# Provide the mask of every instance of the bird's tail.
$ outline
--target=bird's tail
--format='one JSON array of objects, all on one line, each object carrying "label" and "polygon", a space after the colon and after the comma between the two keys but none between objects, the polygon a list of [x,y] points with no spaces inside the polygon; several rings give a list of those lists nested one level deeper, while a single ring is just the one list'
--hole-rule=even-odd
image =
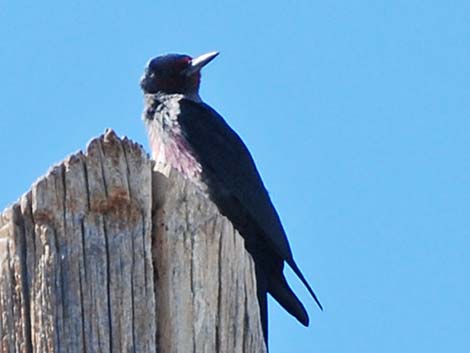
[{"label": "bird's tail", "polygon": [[287,311],[296,318],[300,322],[305,326],[309,326],[309,318],[307,313],[303,305],[296,296],[289,286],[283,274],[279,272],[275,277],[270,278],[269,283],[269,292],[278,303]]},{"label": "bird's tail", "polygon": [[292,258],[286,260],[286,262],[287,262],[294,272],[305,286],[320,309],[323,310],[323,308],[319,300],[311,287],[303,275],[301,271],[295,262]]}]

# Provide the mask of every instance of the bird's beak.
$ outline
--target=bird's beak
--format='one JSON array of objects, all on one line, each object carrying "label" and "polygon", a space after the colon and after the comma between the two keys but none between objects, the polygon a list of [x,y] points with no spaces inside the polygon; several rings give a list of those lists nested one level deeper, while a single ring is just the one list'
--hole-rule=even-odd
[{"label": "bird's beak", "polygon": [[214,51],[214,52],[207,53],[195,58],[191,60],[190,65],[184,72],[185,75],[188,76],[200,71],[203,67],[213,60],[215,57],[219,55],[219,52]]}]

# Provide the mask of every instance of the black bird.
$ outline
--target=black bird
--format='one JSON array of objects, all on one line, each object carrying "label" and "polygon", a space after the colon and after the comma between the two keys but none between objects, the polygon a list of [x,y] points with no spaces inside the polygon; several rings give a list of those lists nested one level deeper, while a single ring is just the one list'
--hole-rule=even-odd
[{"label": "black bird", "polygon": [[145,107],[143,116],[148,132],[153,157],[159,163],[170,165],[197,183],[206,187],[211,198],[220,210],[234,225],[244,238],[246,248],[251,254],[255,263],[257,283],[257,292],[265,338],[267,341],[267,302],[266,293],[270,293],[284,308],[304,325],[308,326],[309,318],[305,308],[288,285],[283,273],[284,261],[290,266],[306,287],[320,308],[322,308],[316,296],[294,260],[285,232],[248,149],[237,134],[216,111],[202,101],[199,95],[201,69],[218,55],[216,51],[192,59],[189,55],[172,54],[156,57],[148,62],[140,84],[145,96]]}]

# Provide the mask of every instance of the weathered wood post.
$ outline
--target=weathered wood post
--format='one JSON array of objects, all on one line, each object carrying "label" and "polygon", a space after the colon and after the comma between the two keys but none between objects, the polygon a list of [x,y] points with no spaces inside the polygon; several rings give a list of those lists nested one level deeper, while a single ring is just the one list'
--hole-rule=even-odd
[{"label": "weathered wood post", "polygon": [[80,152],[70,157],[36,182],[32,189],[0,215],[0,352],[50,352],[169,353],[208,352],[266,352],[259,317],[253,263],[244,247],[242,238],[202,191],[172,170],[166,176],[152,170],[153,164],[140,146],[126,139],[120,139],[110,130],[105,135],[90,142],[85,153]]}]

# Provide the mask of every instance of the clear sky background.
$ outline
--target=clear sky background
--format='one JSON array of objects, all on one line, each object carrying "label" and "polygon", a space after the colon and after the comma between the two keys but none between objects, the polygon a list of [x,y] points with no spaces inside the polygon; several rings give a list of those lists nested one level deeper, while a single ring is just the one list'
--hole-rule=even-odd
[{"label": "clear sky background", "polygon": [[295,256],[326,308],[322,313],[293,276],[288,276],[311,314],[311,326],[306,329],[285,313],[273,300],[270,304],[270,345],[272,353],[370,353],[449,353],[470,352],[470,146],[470,1],[401,0],[393,1],[342,0],[254,1],[42,1],[0,0],[0,210],[15,200],[54,163],[85,146],[87,141],[109,127],[147,146],[147,140],[140,116],[143,103],[138,81],[148,58],[170,51],[195,55],[218,49],[222,54],[204,70],[201,95],[237,130],[251,150],[288,233]]}]

